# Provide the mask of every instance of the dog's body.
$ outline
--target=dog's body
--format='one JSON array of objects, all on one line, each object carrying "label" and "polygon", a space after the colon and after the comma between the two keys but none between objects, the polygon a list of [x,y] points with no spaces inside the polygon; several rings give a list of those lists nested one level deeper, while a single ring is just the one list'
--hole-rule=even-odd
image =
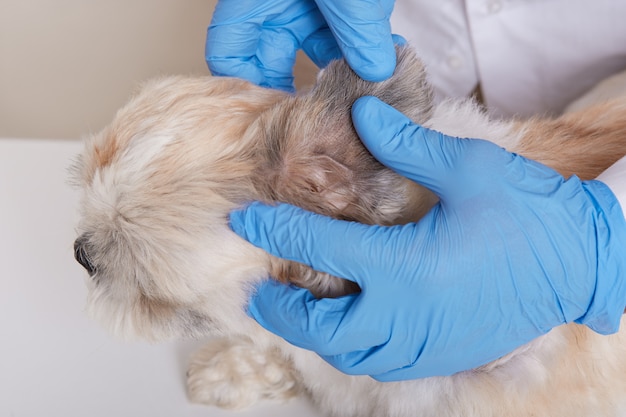
[{"label": "dog's body", "polygon": [[452,135],[487,139],[551,166],[566,176],[574,174],[591,180],[626,153],[626,100],[618,100],[553,120],[491,121],[470,101],[446,102],[434,107],[422,65],[408,48],[399,49],[397,73],[387,82],[372,84],[358,79],[342,60],[332,63],[319,77],[314,89],[295,97],[228,78],[168,78],[149,83],[116,117],[111,126],[90,140],[76,168],[78,181],[84,190],[77,256],[91,270],[89,311],[116,334],[143,336],[153,340],[185,336],[220,336],[194,357],[189,370],[189,389],[192,400],[227,407],[245,407],[263,398],[286,398],[305,391],[324,413],[335,416],[482,416],[512,417],[549,416],[626,416],[626,329],[613,336],[601,336],[577,324],[564,325],[507,356],[478,369],[450,376],[394,383],[379,383],[368,377],[342,375],[313,353],[294,347],[263,329],[244,313],[253,285],[269,276],[309,288],[317,296],[336,296],[357,290],[346,281],[309,270],[305,266],[273,258],[237,237],[227,226],[228,212],[252,200],[288,202],[333,217],[369,223],[394,224],[417,220],[436,202],[433,194],[382,167],[364,149],[350,123],[350,104],[361,95],[375,95],[402,111],[413,120]]}]

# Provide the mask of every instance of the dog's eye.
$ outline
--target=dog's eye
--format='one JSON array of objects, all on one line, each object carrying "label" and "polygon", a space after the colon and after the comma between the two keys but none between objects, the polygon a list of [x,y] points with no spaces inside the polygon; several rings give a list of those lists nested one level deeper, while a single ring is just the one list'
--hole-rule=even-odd
[{"label": "dog's eye", "polygon": [[96,269],[94,264],[87,250],[87,239],[85,235],[81,235],[74,243],[74,251],[75,259],[86,269],[90,276],[92,276],[96,273]]}]

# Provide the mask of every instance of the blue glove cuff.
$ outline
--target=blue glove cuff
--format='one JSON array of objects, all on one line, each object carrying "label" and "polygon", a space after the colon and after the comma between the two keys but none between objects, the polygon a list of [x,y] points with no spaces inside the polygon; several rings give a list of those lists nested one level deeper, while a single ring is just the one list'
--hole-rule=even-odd
[{"label": "blue glove cuff", "polygon": [[626,304],[626,221],[619,202],[608,186],[599,181],[585,181],[583,186],[595,205],[597,214],[595,219],[597,239],[597,262],[596,285],[591,304],[585,315],[576,320],[577,323],[584,324],[599,334],[611,334],[618,331],[620,323]]}]

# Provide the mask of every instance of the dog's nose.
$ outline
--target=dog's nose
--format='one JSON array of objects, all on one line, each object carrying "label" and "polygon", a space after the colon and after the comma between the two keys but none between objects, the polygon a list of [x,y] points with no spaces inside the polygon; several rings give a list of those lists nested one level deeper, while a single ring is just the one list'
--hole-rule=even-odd
[{"label": "dog's nose", "polygon": [[86,235],[82,235],[78,237],[74,243],[74,251],[75,259],[86,269],[90,276],[92,276],[96,273],[96,269],[91,257],[87,249],[87,245],[88,239]]}]

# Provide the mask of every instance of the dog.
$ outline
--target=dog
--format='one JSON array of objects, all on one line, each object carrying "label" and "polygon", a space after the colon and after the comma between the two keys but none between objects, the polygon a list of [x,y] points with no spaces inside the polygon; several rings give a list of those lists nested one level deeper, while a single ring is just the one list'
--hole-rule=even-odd
[{"label": "dog", "polygon": [[473,100],[449,100],[435,105],[424,67],[410,47],[399,47],[395,73],[388,81],[370,83],[358,78],[343,60],[334,61],[320,73],[312,89],[294,95],[255,86],[245,81],[226,77],[167,77],[149,81],[117,114],[110,125],[88,139],[73,168],[73,178],[82,192],[75,257],[88,270],[88,313],[116,335],[157,341],[174,338],[212,336],[207,345],[192,357],[188,372],[188,390],[191,401],[229,408],[244,408],[266,399],[282,400],[306,394],[325,416],[354,416],[519,417],[626,416],[626,330],[604,337],[579,324],[562,325],[508,355],[479,368],[449,376],[381,384],[367,376],[349,376],[338,372],[315,354],[293,346],[265,330],[246,314],[246,304],[256,285],[269,277],[309,289],[316,297],[334,297],[358,291],[352,283],[269,255],[238,237],[228,227],[228,213],[256,199],[270,204],[284,202],[336,218],[371,224],[391,225],[417,221],[438,201],[431,192],[385,168],[368,153],[359,140],[350,120],[350,106],[359,97],[373,94],[417,122],[452,136],[484,138],[558,170],[562,175],[593,179],[626,153],[626,99],[618,99],[560,117],[523,120],[491,120]]}]

